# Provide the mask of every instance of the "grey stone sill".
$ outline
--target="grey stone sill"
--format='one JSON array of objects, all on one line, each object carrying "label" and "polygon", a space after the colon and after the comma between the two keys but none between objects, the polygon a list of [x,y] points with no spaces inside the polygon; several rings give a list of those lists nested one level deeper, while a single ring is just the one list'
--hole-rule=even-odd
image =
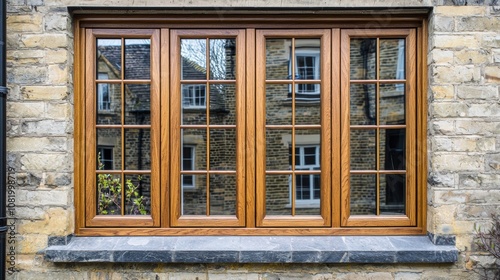
[{"label": "grey stone sill", "polygon": [[150,263],[449,263],[457,261],[458,252],[454,245],[434,245],[427,236],[203,236],[155,237],[73,237],[64,245],[51,245],[45,251],[45,260],[52,262],[107,262]]}]

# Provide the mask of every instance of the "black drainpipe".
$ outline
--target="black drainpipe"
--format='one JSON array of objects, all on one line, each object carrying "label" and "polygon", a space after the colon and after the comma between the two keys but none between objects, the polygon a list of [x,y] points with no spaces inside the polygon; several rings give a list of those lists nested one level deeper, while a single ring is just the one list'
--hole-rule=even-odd
[{"label": "black drainpipe", "polygon": [[6,238],[7,228],[6,205],[6,125],[6,96],[8,90],[6,86],[6,9],[6,1],[2,0],[0,6],[0,83],[0,274],[0,279],[5,279],[6,271]]}]

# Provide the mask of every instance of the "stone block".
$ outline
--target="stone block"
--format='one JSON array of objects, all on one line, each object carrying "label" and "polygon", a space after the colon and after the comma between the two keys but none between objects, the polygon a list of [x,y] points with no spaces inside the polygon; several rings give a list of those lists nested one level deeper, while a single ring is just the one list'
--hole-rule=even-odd
[{"label": "stone block", "polygon": [[7,147],[8,151],[13,152],[22,152],[45,151],[65,151],[68,145],[66,137],[53,137],[49,138],[45,137],[12,137],[7,139]]},{"label": "stone block", "polygon": [[41,49],[45,49],[47,48],[51,49],[60,48],[66,48],[69,43],[68,36],[65,34],[49,34],[35,34],[23,35],[21,39],[22,44],[27,48]]},{"label": "stone block", "polygon": [[434,137],[434,143],[433,150],[438,151],[446,151],[469,152],[474,152],[495,151],[495,138],[473,137],[438,137]]},{"label": "stone block", "polygon": [[456,126],[457,134],[478,135],[498,135],[500,132],[500,122],[492,122],[486,119],[482,120],[474,119],[476,120],[455,120]]},{"label": "stone block", "polygon": [[25,33],[34,32],[41,32],[43,27],[42,22],[43,18],[40,13],[32,13],[27,15],[11,15],[7,17],[7,27],[10,32],[21,32]]},{"label": "stone block", "polygon": [[33,85],[38,84],[42,84],[46,82],[47,72],[47,68],[41,67],[34,67],[24,66],[22,67],[11,67],[8,71],[7,80],[8,84]]},{"label": "stone block", "polygon": [[65,99],[68,95],[68,88],[65,86],[26,86],[21,89],[22,96],[26,99],[33,100],[61,100]]},{"label": "stone block", "polygon": [[63,236],[69,234],[69,227],[71,223],[70,221],[73,217],[69,211],[62,208],[52,208],[47,210],[44,220],[34,221],[24,221],[19,224],[18,229],[19,233],[23,235],[31,234],[35,234],[35,233],[47,235]]},{"label": "stone block", "polygon": [[11,63],[16,67],[19,65],[32,65],[36,63],[40,63],[43,59],[46,53],[42,50],[10,50],[8,51],[7,52],[7,60]]},{"label": "stone block", "polygon": [[430,123],[430,127],[433,133],[446,135],[454,132],[455,130],[455,125],[454,127],[455,122],[452,120],[434,120]]},{"label": "stone block", "polygon": [[487,7],[477,6],[436,6],[434,9],[434,13],[439,15],[441,14],[447,16],[464,16],[479,15],[477,16],[485,15],[487,11]]},{"label": "stone block", "polygon": [[492,31],[497,32],[500,28],[500,17],[486,17],[464,17],[457,21],[457,31],[479,31],[483,32],[488,31]]},{"label": "stone block", "polygon": [[467,112],[468,109],[466,104],[459,103],[453,102],[454,103],[447,102],[443,102],[439,103],[435,102],[432,106],[432,116],[437,117],[456,117],[465,116]]},{"label": "stone block", "polygon": [[69,71],[68,73],[68,69],[65,65],[59,64],[55,64],[57,65],[49,65],[48,68],[48,83],[52,85],[64,85],[68,83],[70,78]]},{"label": "stone block", "polygon": [[64,31],[69,29],[68,26],[69,21],[68,16],[67,14],[51,13],[47,13],[44,18],[45,20],[45,31],[50,31],[48,32],[55,31]]},{"label": "stone block", "polygon": [[484,71],[484,74],[487,82],[498,84],[500,84],[500,66],[487,66]]},{"label": "stone block", "polygon": [[492,50],[493,62],[496,63],[500,63],[500,49],[494,49]]},{"label": "stone block", "polygon": [[30,153],[26,153],[21,156],[20,161],[22,165],[21,170],[37,171],[55,171],[59,172],[64,171],[71,171],[72,166],[72,162],[67,154],[46,154]]},{"label": "stone block", "polygon": [[17,190],[16,195],[17,200],[17,204],[21,206],[56,206],[65,207],[69,206],[69,192],[64,190],[53,190],[46,189],[42,190]]},{"label": "stone block", "polygon": [[59,103],[55,104],[51,103],[48,103],[46,108],[47,108],[45,112],[45,117],[49,119],[54,119],[54,120],[58,119],[62,119],[62,120],[70,118],[71,115],[70,110],[72,106],[70,104],[66,103]]},{"label": "stone block", "polygon": [[500,154],[498,153],[494,154],[487,154],[485,157],[486,162],[486,166],[487,170],[492,171],[496,171],[500,170]]},{"label": "stone block", "polygon": [[482,36],[481,41],[481,46],[484,48],[500,48],[500,34],[491,32],[490,33],[486,33]]},{"label": "stone block", "polygon": [[47,242],[48,238],[46,235],[36,234],[26,234],[28,235],[23,235],[21,240],[18,241],[18,247],[19,253],[24,254],[34,254],[39,252],[47,247]]},{"label": "stone block", "polygon": [[447,35],[435,34],[434,39],[433,37],[434,43],[434,47],[444,49],[476,49],[481,47],[478,39],[473,35],[466,35],[462,34],[452,35]]},{"label": "stone block", "polygon": [[486,99],[497,100],[498,98],[499,93],[498,88],[497,86],[491,86],[469,85],[458,85],[457,87],[456,85],[457,91],[457,96],[462,99]]},{"label": "stone block", "polygon": [[473,155],[457,153],[441,153],[432,155],[431,160],[431,168],[435,171],[480,171],[484,170],[484,158],[480,155]]},{"label": "stone block", "polygon": [[22,123],[21,130],[24,135],[35,135],[40,136],[57,135],[59,136],[66,135],[67,121],[43,120],[38,121],[25,121]]},{"label": "stone block", "polygon": [[463,66],[459,65],[455,65],[451,66],[433,66],[431,69],[431,75],[433,82],[438,83],[443,83],[460,84],[470,82],[479,82],[481,78],[481,73],[480,68],[472,65]]},{"label": "stone block", "polygon": [[454,87],[452,86],[444,86],[438,85],[440,86],[431,86],[431,92],[434,99],[444,99],[449,100],[454,99]]},{"label": "stone block", "polygon": [[189,280],[196,279],[201,280],[205,280],[209,279],[206,277],[208,277],[206,273],[186,272],[175,271],[169,273],[169,280]]},{"label": "stone block", "polygon": [[38,118],[42,117],[46,105],[42,102],[31,102],[8,102],[7,107],[7,117],[12,118]]},{"label": "stone block", "polygon": [[500,182],[500,174],[474,173],[476,174],[459,174],[459,184],[462,188],[471,189],[494,189],[498,187],[498,182]]},{"label": "stone block", "polygon": [[44,59],[45,63],[50,64],[61,64],[67,62],[68,58],[68,51],[65,49],[57,49],[53,50],[47,50]]},{"label": "stone block", "polygon": [[453,63],[453,60],[454,52],[450,50],[433,49],[430,54],[431,54],[431,58],[430,60],[433,64],[437,65],[442,64],[448,64]]},{"label": "stone block", "polygon": [[465,115],[472,117],[491,117],[500,116],[500,104],[492,103],[481,103],[477,104],[469,104],[467,110],[467,114]]},{"label": "stone block", "polygon": [[490,62],[490,54],[488,51],[484,50],[469,50],[465,49],[467,50],[461,50],[454,53],[455,58],[455,62],[458,64],[482,64]]}]

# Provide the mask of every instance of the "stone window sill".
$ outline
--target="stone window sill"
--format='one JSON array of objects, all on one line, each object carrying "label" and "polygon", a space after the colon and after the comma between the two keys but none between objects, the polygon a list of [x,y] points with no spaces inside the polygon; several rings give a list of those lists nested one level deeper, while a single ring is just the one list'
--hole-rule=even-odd
[{"label": "stone window sill", "polygon": [[[90,237],[52,238],[49,242],[49,246],[45,251],[45,260],[52,262],[111,262],[156,263],[451,263],[457,261],[458,252],[454,245],[434,245],[427,236],[203,236],[155,237]],[[58,240],[63,242],[53,242]]]}]

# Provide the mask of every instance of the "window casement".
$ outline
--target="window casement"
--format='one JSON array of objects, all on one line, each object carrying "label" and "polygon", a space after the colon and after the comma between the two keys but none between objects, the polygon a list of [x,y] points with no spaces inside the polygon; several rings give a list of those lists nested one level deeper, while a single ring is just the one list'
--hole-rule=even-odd
[{"label": "window casement", "polygon": [[234,15],[223,19],[206,15],[200,23],[158,17],[151,21],[132,17],[129,22],[105,22],[103,18],[83,17],[77,21],[75,57],[76,118],[75,152],[77,235],[260,235],[425,234],[425,228],[425,71],[424,20],[419,17],[396,17],[386,22],[386,28],[369,29],[362,18],[356,23],[328,18],[291,16],[290,21],[302,23],[298,28],[289,28],[287,22],[265,17],[242,19]]}]

